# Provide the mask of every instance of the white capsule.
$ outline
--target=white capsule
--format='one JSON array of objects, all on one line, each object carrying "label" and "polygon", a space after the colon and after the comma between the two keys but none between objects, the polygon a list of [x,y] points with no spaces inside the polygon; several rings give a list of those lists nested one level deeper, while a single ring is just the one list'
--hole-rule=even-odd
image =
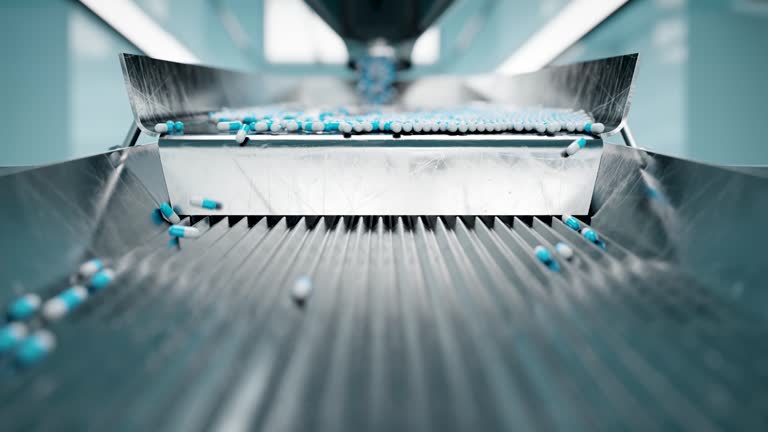
[{"label": "white capsule", "polygon": [[423,124],[419,122],[417,122],[413,124],[413,132],[417,133],[421,133],[423,130]]},{"label": "white capsule", "polygon": [[339,130],[343,133],[347,134],[351,133],[353,129],[352,125],[348,122],[344,121],[342,121],[339,126]]},{"label": "white capsule", "polygon": [[356,122],[353,126],[353,130],[357,133],[362,133],[364,130],[364,126],[362,122]]},{"label": "white capsule", "polygon": [[373,124],[369,121],[364,121],[363,124],[363,130],[367,133],[369,133],[373,131]]},{"label": "white capsule", "polygon": [[410,122],[405,122],[403,125],[403,132],[408,133],[412,132],[413,130],[413,124]]},{"label": "white capsule", "polygon": [[451,133],[453,133],[457,132],[458,128],[458,126],[455,122],[451,121],[447,126],[447,131]]},{"label": "white capsule", "polygon": [[443,121],[439,124],[439,130],[442,132],[446,132],[448,127],[448,126],[447,122]]},{"label": "white capsule", "polygon": [[562,153],[562,157],[568,157],[573,155],[576,153],[586,145],[586,141],[585,138],[581,137],[570,144]]},{"label": "white capsule", "polygon": [[88,279],[92,277],[96,273],[104,268],[104,265],[102,261],[98,259],[92,259],[82,264],[79,269],[79,276],[83,279]]},{"label": "white capsule", "polygon": [[534,123],[530,122],[525,122],[524,125],[524,130],[528,132],[532,131],[534,128]]},{"label": "white capsule", "polygon": [[174,237],[196,238],[200,236],[200,232],[197,228],[188,226],[176,225],[172,225],[169,230],[169,234]]},{"label": "white capsule", "polygon": [[294,120],[288,120],[285,125],[285,129],[289,132],[294,132],[298,130],[298,123]]},{"label": "white capsule", "polygon": [[573,258],[574,253],[572,249],[566,243],[560,242],[555,245],[555,248],[559,255],[563,257],[565,260],[569,260]]},{"label": "white capsule", "polygon": [[322,132],[325,128],[324,122],[320,121],[316,121],[312,123],[312,128],[310,129],[314,132]]},{"label": "white capsule", "polygon": [[555,133],[560,131],[561,129],[561,125],[557,122],[551,122],[546,125],[546,131],[549,133]]},{"label": "white capsule", "polygon": [[541,133],[545,133],[546,131],[547,125],[542,122],[538,122],[537,124],[536,122],[535,128],[536,132]]},{"label": "white capsule", "polygon": [[246,126],[237,131],[235,138],[235,141],[239,144],[241,144],[245,142],[246,138]]},{"label": "white capsule", "polygon": [[268,130],[269,126],[267,122],[263,120],[262,121],[256,122],[255,128],[255,132],[265,132]]},{"label": "white capsule", "polygon": [[159,207],[159,210],[163,218],[167,221],[173,224],[176,224],[180,222],[180,218],[169,204],[165,202],[162,202]]},{"label": "white capsule", "polygon": [[604,132],[605,128],[603,124],[601,123],[587,123],[584,129],[588,132],[594,134],[600,134]]},{"label": "white capsule", "polygon": [[169,133],[168,126],[166,123],[157,123],[154,128],[155,132],[163,134],[164,133]]},{"label": "white capsule", "polygon": [[478,132],[485,132],[486,130],[486,126],[483,122],[479,122],[476,126],[477,133]]},{"label": "white capsule", "polygon": [[303,276],[296,279],[292,288],[291,294],[293,298],[297,303],[302,304],[308,299],[312,292],[312,284],[311,279],[307,276]]},{"label": "white capsule", "polygon": [[88,292],[86,288],[82,286],[73,286],[51,299],[50,299],[44,304],[42,312],[44,318],[49,321],[56,321],[69,313],[75,309],[86,300],[88,296]]},{"label": "white capsule", "polygon": [[282,123],[279,121],[274,121],[269,128],[271,132],[278,132],[282,130]]},{"label": "white capsule", "polygon": [[469,129],[467,123],[463,121],[458,125],[458,131],[461,133],[466,133],[468,130]]},{"label": "white capsule", "polygon": [[403,128],[401,123],[399,122],[392,122],[390,126],[391,131],[394,133],[399,133],[401,132]]},{"label": "white capsule", "polygon": [[566,123],[566,130],[569,132],[574,132],[576,129],[576,124],[573,122],[570,122]]}]

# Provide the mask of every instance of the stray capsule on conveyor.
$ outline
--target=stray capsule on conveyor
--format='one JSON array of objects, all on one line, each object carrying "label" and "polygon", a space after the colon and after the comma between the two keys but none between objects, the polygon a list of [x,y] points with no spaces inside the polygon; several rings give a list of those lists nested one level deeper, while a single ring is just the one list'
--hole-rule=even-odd
[{"label": "stray capsule on conveyor", "polygon": [[557,262],[554,258],[549,250],[543,246],[539,245],[534,248],[534,253],[538,260],[547,266],[550,270],[555,271],[559,271],[559,266]]},{"label": "stray capsule on conveyor", "polygon": [[247,135],[250,131],[250,127],[249,124],[243,124],[241,128],[237,131],[235,138],[235,139],[238,144],[242,144],[246,141]]},{"label": "stray capsule on conveyor", "polygon": [[41,299],[37,294],[29,293],[15,300],[10,306],[8,312],[8,318],[12,320],[24,320],[36,314],[41,304]]},{"label": "stray capsule on conveyor", "polygon": [[172,224],[177,224],[180,222],[180,218],[169,204],[165,202],[160,204],[159,209],[162,216],[165,220]]},{"label": "stray capsule on conveyor", "polygon": [[189,200],[190,205],[207,209],[214,210],[218,210],[222,208],[222,204],[216,201],[205,198],[198,197],[194,197]]},{"label": "stray capsule on conveyor", "polygon": [[43,359],[55,348],[56,342],[55,336],[50,331],[40,329],[36,331],[23,340],[16,351],[15,360],[18,365],[24,367],[34,365]]},{"label": "stray capsule on conveyor", "polygon": [[311,279],[307,276],[303,276],[296,279],[292,288],[291,294],[295,302],[300,305],[304,304],[311,294],[313,288]]},{"label": "stray capsule on conveyor", "polygon": [[174,237],[195,238],[200,236],[200,232],[197,228],[188,226],[174,225],[169,228],[169,234]]},{"label": "stray capsule on conveyor", "polygon": [[588,227],[586,227],[581,230],[581,234],[582,234],[584,238],[602,248],[605,249],[605,244],[599,237],[596,231]]},{"label": "stray capsule on conveyor", "polygon": [[22,341],[27,337],[28,332],[28,328],[25,324],[17,322],[11,322],[0,328],[0,355],[13,349]]},{"label": "stray capsule on conveyor", "polygon": [[563,214],[565,215],[562,215],[561,219],[567,226],[576,231],[578,231],[582,228],[578,220],[572,216],[567,214]]},{"label": "stray capsule on conveyor", "polygon": [[88,286],[92,291],[97,292],[102,290],[112,283],[114,279],[115,275],[114,271],[111,269],[105,269],[98,272],[91,277],[88,283]]},{"label": "stray capsule on conveyor", "polygon": [[566,147],[566,149],[561,152],[562,157],[566,158],[575,154],[580,150],[585,147],[586,143],[586,138],[581,137],[576,140]]},{"label": "stray capsule on conveyor", "polygon": [[94,258],[85,262],[79,267],[78,274],[81,279],[85,280],[90,279],[93,275],[102,270],[103,270],[104,266],[103,262],[99,259]]},{"label": "stray capsule on conveyor", "polygon": [[565,243],[561,242],[558,242],[555,246],[555,248],[558,254],[564,259],[570,261],[573,257],[574,253],[571,247]]},{"label": "stray capsule on conveyor", "polygon": [[56,321],[69,314],[83,303],[88,298],[88,291],[84,286],[75,285],[58,294],[58,295],[46,301],[43,306],[42,313],[43,317],[48,321]]}]

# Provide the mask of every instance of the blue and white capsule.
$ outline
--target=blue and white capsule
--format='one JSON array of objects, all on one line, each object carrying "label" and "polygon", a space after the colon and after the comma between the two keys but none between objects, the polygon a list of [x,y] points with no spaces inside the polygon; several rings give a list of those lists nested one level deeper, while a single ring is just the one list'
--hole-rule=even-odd
[{"label": "blue and white capsule", "polygon": [[291,295],[295,302],[302,304],[310,297],[313,289],[312,280],[307,276],[301,276],[295,280],[294,284],[291,291]]},{"label": "blue and white capsule", "polygon": [[206,209],[213,210],[218,210],[222,208],[222,204],[214,200],[209,199],[200,197],[194,197],[189,200],[190,205]]},{"label": "blue and white capsule", "polygon": [[52,352],[56,345],[56,339],[52,332],[40,329],[36,331],[23,340],[16,351],[15,360],[18,365],[24,367],[33,365],[44,359]]},{"label": "blue and white capsule", "polygon": [[235,138],[235,140],[238,144],[242,144],[246,141],[247,135],[250,131],[250,127],[249,124],[243,124],[241,128],[237,131]]},{"label": "blue and white capsule", "polygon": [[108,286],[112,283],[115,277],[115,272],[111,269],[105,269],[98,272],[88,281],[88,286],[92,291],[97,292],[102,290]]},{"label": "blue and white capsule", "polygon": [[239,121],[223,121],[218,123],[217,124],[217,129],[222,132],[233,131],[239,131],[242,127],[243,123]]},{"label": "blue and white capsule", "polygon": [[83,303],[88,297],[88,290],[84,287],[79,285],[75,285],[58,294],[58,295],[46,301],[42,310],[42,315],[46,320],[51,322],[56,321],[69,314]]},{"label": "blue and white capsule", "polygon": [[550,270],[555,271],[559,271],[559,266],[557,262],[553,257],[551,253],[548,249],[543,246],[539,245],[534,248],[534,253],[538,260],[547,266]]},{"label": "blue and white capsule", "polygon": [[37,294],[29,293],[15,300],[10,306],[8,310],[8,317],[12,320],[24,320],[29,318],[36,314],[41,304],[41,299]]},{"label": "blue and white capsule", "polygon": [[580,231],[581,227],[581,226],[578,220],[572,216],[567,214],[564,214],[561,218],[561,219],[567,226],[576,231]]},{"label": "blue and white capsule", "polygon": [[172,133],[174,130],[175,123],[171,121],[166,121],[168,122],[160,123],[156,124],[154,128],[155,132],[161,134]]},{"label": "blue and white capsule", "polygon": [[24,323],[16,322],[11,322],[0,328],[0,354],[2,354],[10,351],[26,338],[28,334],[28,327]]},{"label": "blue and white capsule", "polygon": [[569,144],[567,148],[560,154],[566,158],[575,154],[580,150],[586,146],[586,138],[581,137]]},{"label": "blue and white capsule", "polygon": [[605,128],[605,126],[601,123],[589,123],[589,122],[584,125],[584,131],[588,133],[595,134],[600,134],[604,132]]},{"label": "blue and white capsule", "polygon": [[573,258],[574,254],[573,250],[567,243],[559,242],[555,245],[555,249],[560,256],[564,259],[569,261]]},{"label": "blue and white capsule", "polygon": [[91,278],[95,274],[100,271],[104,269],[104,263],[99,259],[94,258],[85,262],[79,267],[78,274],[81,279],[86,280]]},{"label": "blue and white capsule", "polygon": [[172,224],[177,224],[180,222],[180,218],[169,204],[165,202],[162,202],[159,207],[160,212],[165,220]]},{"label": "blue and white capsule", "polygon": [[600,240],[598,234],[592,229],[588,227],[586,227],[581,230],[581,233],[584,237],[585,238],[591,242],[596,243]]},{"label": "blue and white capsule", "polygon": [[185,238],[195,238],[200,236],[200,232],[197,228],[188,226],[174,225],[169,228],[169,234],[174,237]]}]

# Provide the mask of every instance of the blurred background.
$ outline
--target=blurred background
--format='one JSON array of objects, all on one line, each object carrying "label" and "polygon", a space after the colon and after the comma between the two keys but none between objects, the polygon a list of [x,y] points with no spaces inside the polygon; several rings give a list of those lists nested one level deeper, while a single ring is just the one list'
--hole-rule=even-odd
[{"label": "blurred background", "polygon": [[[417,40],[410,58],[414,66],[404,73],[405,79],[435,74],[517,73],[551,64],[566,63],[636,52],[640,53],[640,66],[628,122],[639,146],[661,153],[713,163],[768,165],[768,149],[750,128],[760,126],[765,115],[764,101],[768,100],[768,47],[768,1],[762,0],[455,0],[426,33]],[[122,142],[133,119],[125,92],[118,53],[126,52],[242,70],[255,70],[299,75],[314,74],[350,75],[348,52],[340,37],[301,0],[3,0],[0,4],[1,49],[0,88],[2,116],[10,126],[0,130],[0,166],[42,164],[96,154]]]}]

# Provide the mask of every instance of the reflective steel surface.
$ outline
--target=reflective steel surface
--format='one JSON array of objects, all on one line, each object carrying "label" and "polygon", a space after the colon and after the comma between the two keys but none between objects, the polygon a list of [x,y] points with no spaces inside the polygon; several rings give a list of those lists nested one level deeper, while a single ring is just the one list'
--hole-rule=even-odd
[{"label": "reflective steel surface", "polygon": [[[227,135],[215,141],[205,138],[180,138],[161,141],[161,157],[172,202],[181,206],[183,214],[290,215],[428,215],[587,214],[599,165],[602,144],[600,140],[590,140],[588,146],[572,157],[565,159],[559,154],[575,137],[525,139],[494,135],[458,137],[438,136],[387,138],[355,137],[349,139],[314,136],[261,137],[250,141],[246,147],[236,146]],[[224,203],[223,210],[208,210],[187,205],[191,197],[206,197]]]}]

